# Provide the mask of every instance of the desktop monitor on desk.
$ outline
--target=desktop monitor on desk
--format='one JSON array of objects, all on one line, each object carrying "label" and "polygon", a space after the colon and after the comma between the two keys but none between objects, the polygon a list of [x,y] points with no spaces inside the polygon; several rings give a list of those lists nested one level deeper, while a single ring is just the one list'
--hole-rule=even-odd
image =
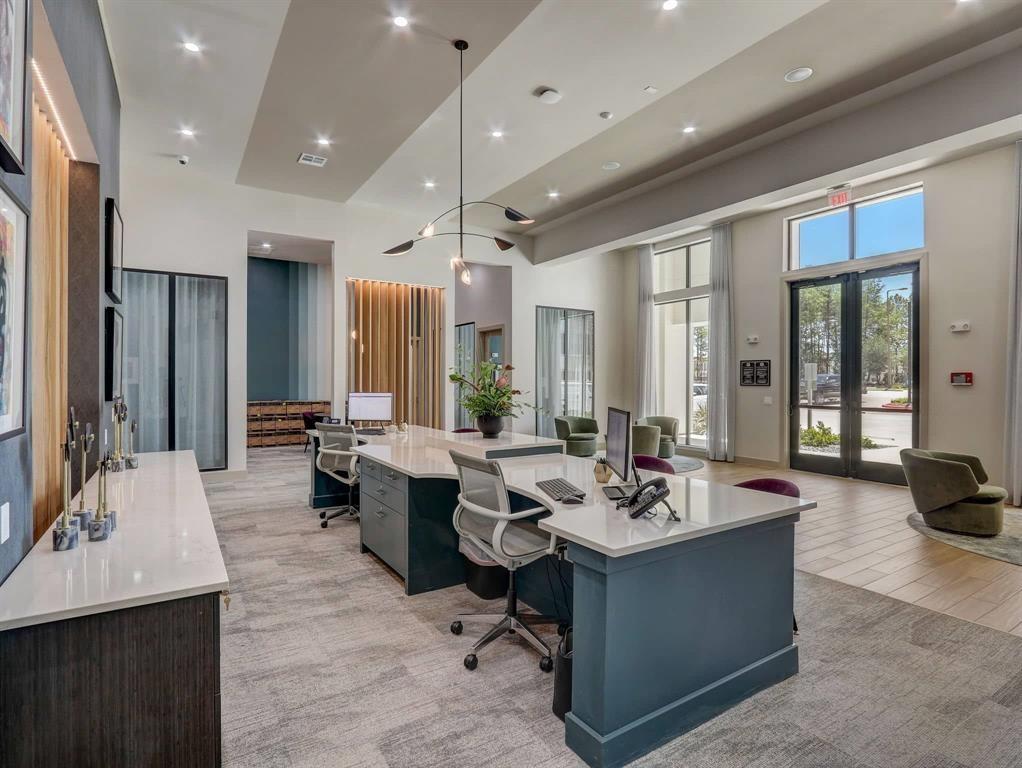
[{"label": "desktop monitor on desk", "polygon": [[636,486],[628,484],[634,471],[631,448],[631,419],[630,412],[615,408],[609,406],[607,420],[607,444],[606,455],[608,467],[623,481],[621,485],[604,486],[603,490],[609,499],[619,499],[631,495]]},{"label": "desktop monitor on desk", "polygon": [[393,420],[393,393],[349,393],[346,414],[348,422],[363,421],[389,422]]}]

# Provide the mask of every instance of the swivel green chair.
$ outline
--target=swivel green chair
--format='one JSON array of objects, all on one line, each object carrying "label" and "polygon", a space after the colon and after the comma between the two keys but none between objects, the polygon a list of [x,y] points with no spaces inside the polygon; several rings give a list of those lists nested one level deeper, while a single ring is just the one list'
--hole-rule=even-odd
[{"label": "swivel green chair", "polygon": [[661,458],[669,458],[674,457],[678,439],[679,419],[667,416],[649,416],[638,420],[637,425],[655,426],[659,427],[661,431],[658,451],[655,455]]},{"label": "swivel green chair", "polygon": [[1008,494],[1005,489],[986,484],[988,477],[979,459],[970,455],[907,448],[900,451],[901,460],[915,506],[929,527],[950,532],[992,537],[1003,530],[1004,502]]},{"label": "swivel green chair", "polygon": [[661,443],[661,428],[658,426],[653,426],[637,424],[632,426],[632,453],[638,455],[657,456]]},{"label": "swivel green chair", "polygon": [[554,421],[557,438],[566,442],[566,453],[573,456],[586,457],[593,456],[596,451],[596,442],[599,430],[596,420],[588,417],[568,416],[554,417]]}]

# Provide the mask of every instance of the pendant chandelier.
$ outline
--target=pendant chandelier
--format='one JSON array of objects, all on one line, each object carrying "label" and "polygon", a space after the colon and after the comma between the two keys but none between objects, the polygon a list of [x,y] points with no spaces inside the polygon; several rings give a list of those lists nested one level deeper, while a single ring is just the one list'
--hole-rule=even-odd
[{"label": "pendant chandelier", "polygon": [[[463,116],[464,52],[468,47],[468,42],[458,39],[451,43],[459,52],[459,204],[445,211],[425,225],[418,233],[417,237],[384,251],[384,255],[402,255],[411,251],[415,243],[430,238],[444,236],[457,236],[459,240],[458,254],[451,259],[451,268],[460,272],[460,278],[466,285],[471,284],[471,275],[464,261],[464,237],[469,236],[492,240],[500,251],[506,251],[516,246],[513,242],[497,237],[464,231],[463,219],[464,209],[467,205],[488,205],[501,208],[506,218],[514,223],[525,225],[534,223],[534,219],[510,207],[484,200],[472,201],[466,204],[464,200],[463,157],[464,153],[463,138],[464,121]],[[457,209],[458,212],[458,232],[437,232],[436,228],[440,220]]]}]

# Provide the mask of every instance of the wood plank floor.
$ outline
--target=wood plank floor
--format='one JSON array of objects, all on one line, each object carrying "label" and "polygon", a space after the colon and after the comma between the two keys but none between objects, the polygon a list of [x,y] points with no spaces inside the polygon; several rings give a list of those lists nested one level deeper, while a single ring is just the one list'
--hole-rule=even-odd
[{"label": "wood plank floor", "polygon": [[873,591],[952,616],[1022,636],[1022,567],[970,553],[930,539],[909,527],[905,519],[914,508],[907,488],[796,471],[706,461],[703,468],[687,475],[732,484],[756,477],[782,477],[798,484],[803,497],[817,501],[818,508],[805,513],[796,527],[796,567],[800,570]]}]

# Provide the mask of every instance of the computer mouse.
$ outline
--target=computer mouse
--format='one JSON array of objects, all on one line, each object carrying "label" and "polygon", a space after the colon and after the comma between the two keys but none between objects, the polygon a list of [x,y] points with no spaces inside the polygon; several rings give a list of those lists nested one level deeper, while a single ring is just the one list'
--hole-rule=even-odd
[{"label": "computer mouse", "polygon": [[583,503],[583,499],[579,497],[575,496],[567,496],[563,498],[562,497],[561,502],[568,505],[577,505]]}]

